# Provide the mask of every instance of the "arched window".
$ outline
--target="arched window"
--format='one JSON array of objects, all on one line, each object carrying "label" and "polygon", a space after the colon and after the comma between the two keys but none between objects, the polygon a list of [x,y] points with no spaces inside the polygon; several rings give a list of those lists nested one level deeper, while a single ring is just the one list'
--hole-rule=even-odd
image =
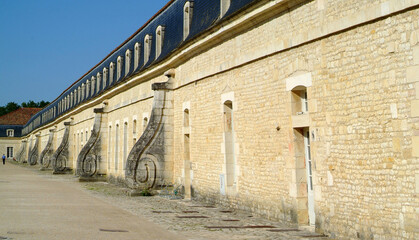
[{"label": "arched window", "polygon": [[151,47],[152,36],[147,34],[144,39],[144,66],[149,60],[150,55]]},{"label": "arched window", "polygon": [[125,53],[125,76],[127,76],[130,70],[131,60],[131,55],[132,55],[130,50],[128,49]]},{"label": "arched window", "polygon": [[190,26],[192,18],[193,10],[193,2],[189,2],[189,1],[185,3],[183,11],[183,40],[184,40],[188,37],[190,30]]},{"label": "arched window", "polygon": [[222,18],[228,10],[229,9],[231,0],[219,0],[221,1],[220,4],[220,18]]},{"label": "arched window", "polygon": [[91,92],[90,96],[93,96],[95,92],[96,82],[96,78],[97,77],[93,76],[91,78]]},{"label": "arched window", "polygon": [[109,68],[109,85],[111,85],[113,83],[114,79],[115,67],[115,63],[113,62],[111,62]]},{"label": "arched window", "polygon": [[96,85],[96,92],[98,93],[100,90],[100,84],[102,79],[101,78],[102,76],[100,72],[98,72],[96,76],[97,80]]},{"label": "arched window", "polygon": [[140,54],[140,52],[141,44],[137,42],[134,47],[134,70],[139,66]]},{"label": "arched window", "polygon": [[122,75],[122,61],[123,61],[121,56],[118,56],[117,61],[117,75],[116,80],[119,81]]},{"label": "arched window", "polygon": [[108,70],[105,66],[105,68],[103,68],[103,76],[102,83],[103,81],[102,85],[102,89],[105,89],[106,85],[107,87],[108,75]]},{"label": "arched window", "polygon": [[155,58],[157,59],[160,55],[162,50],[164,37],[164,29],[166,29],[162,26],[158,26],[156,30],[156,54]]}]

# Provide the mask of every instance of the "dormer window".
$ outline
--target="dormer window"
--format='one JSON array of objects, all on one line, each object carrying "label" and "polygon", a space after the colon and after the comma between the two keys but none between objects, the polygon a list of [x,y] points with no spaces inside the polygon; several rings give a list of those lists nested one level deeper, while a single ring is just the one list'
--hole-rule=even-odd
[{"label": "dormer window", "polygon": [[139,66],[140,54],[140,52],[141,44],[137,42],[134,47],[134,70]]},{"label": "dormer window", "polygon": [[99,92],[100,91],[100,87],[101,79],[102,76],[100,72],[98,72],[96,76],[97,80],[96,84],[96,88],[97,90],[95,91]]},{"label": "dormer window", "polygon": [[222,18],[228,10],[230,6],[231,0],[219,0],[221,1],[220,4],[220,18]]},{"label": "dormer window", "polygon": [[86,98],[87,99],[90,95],[90,82],[88,79],[86,82],[86,96],[85,94]]},{"label": "dormer window", "polygon": [[131,55],[132,55],[130,50],[128,49],[125,53],[125,76],[127,76],[130,70],[131,60]]},{"label": "dormer window", "polygon": [[120,55],[117,59],[117,78],[116,76],[117,81],[120,80],[122,73],[122,58]]},{"label": "dormer window", "polygon": [[70,94],[70,102],[69,107],[72,107],[74,104],[74,95],[72,91]]},{"label": "dormer window", "polygon": [[103,77],[102,82],[103,80],[102,89],[106,89],[105,88],[107,84],[108,74],[108,70],[105,66],[105,68],[103,68]]},{"label": "dormer window", "polygon": [[190,26],[192,18],[193,8],[193,2],[189,2],[189,1],[185,3],[183,11],[183,40],[184,40],[188,37],[190,30]]},{"label": "dormer window", "polygon": [[155,58],[157,59],[160,55],[162,50],[164,37],[164,27],[162,26],[158,26],[156,30],[156,54]]},{"label": "dormer window", "polygon": [[115,64],[114,62],[111,62],[109,68],[109,85],[111,85],[112,84],[114,80],[114,76]]},{"label": "dormer window", "polygon": [[96,80],[95,76],[92,76],[91,79],[91,96],[93,96],[95,92]]},{"label": "dormer window", "polygon": [[85,90],[86,86],[85,88],[85,83],[82,83],[81,90],[81,100],[82,102],[85,98]]},{"label": "dormer window", "polygon": [[81,99],[81,86],[79,86],[77,90],[78,95],[77,102],[78,103],[80,103]]},{"label": "dormer window", "polygon": [[152,37],[150,35],[146,35],[144,39],[144,66],[148,61],[150,56],[151,46]]},{"label": "dormer window", "polygon": [[6,133],[7,135],[7,137],[14,137],[14,130],[12,129],[7,129]]}]

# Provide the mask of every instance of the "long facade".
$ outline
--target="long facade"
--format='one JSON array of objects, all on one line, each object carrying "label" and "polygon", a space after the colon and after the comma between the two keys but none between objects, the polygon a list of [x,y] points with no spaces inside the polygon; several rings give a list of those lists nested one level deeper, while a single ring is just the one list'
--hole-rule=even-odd
[{"label": "long facade", "polygon": [[261,215],[300,226],[312,226],[317,231],[339,239],[418,239],[419,179],[419,2],[412,0],[349,1],[333,0],[294,1],[286,0],[198,0],[192,1],[172,0],[131,37],[67,89],[42,111],[32,117],[23,129],[17,161],[38,164],[57,173],[72,170],[80,179],[103,178],[125,182],[131,189],[156,188],[167,184],[183,186],[185,198],[197,198],[236,208],[248,210]]}]

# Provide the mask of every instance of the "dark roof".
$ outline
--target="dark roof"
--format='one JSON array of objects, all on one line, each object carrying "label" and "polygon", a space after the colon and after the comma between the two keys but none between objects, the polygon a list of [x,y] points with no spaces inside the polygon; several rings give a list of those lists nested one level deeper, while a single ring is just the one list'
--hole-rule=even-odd
[{"label": "dark roof", "polygon": [[0,125],[23,125],[27,123],[31,117],[42,109],[43,108],[21,108],[2,116],[0,116]]},{"label": "dark roof", "polygon": [[[110,53],[90,70],[66,89],[53,101],[41,111],[32,117],[25,125],[21,134],[26,135],[35,129],[52,121],[66,112],[76,107],[81,103],[97,96],[101,94],[108,89],[130,77],[147,69],[151,66],[157,64],[163,60],[170,57],[173,52],[199,36],[216,25],[233,16],[252,4],[259,2],[259,0],[232,0],[229,9],[224,16],[220,17],[220,1],[208,0],[204,0],[194,1],[193,14],[188,37],[184,41],[183,36],[183,6],[187,0],[170,0],[167,4],[125,41]],[[165,28],[163,41],[160,55],[156,59],[155,52],[155,43],[151,44],[149,59],[145,63],[143,58],[140,57],[138,66],[134,69],[134,64],[133,57],[130,63],[129,72],[125,74],[125,61],[122,61],[121,72],[121,76],[117,79],[115,70],[111,76],[110,71],[106,72],[107,82],[99,82],[94,91],[87,94],[82,98],[72,102],[66,109],[59,108],[59,103],[84,84],[93,77],[97,76],[98,73],[102,74],[104,68],[108,68],[111,62],[115,64],[119,56],[123,57],[129,48],[134,56],[134,47],[136,43],[143,43],[145,36],[149,35],[155,40],[155,31],[158,26],[164,26]],[[139,55],[144,57],[144,46],[141,46]]]}]

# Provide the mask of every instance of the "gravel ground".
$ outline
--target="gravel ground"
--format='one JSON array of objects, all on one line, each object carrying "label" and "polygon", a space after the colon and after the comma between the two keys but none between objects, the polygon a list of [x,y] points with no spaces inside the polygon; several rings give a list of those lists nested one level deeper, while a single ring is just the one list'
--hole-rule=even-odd
[{"label": "gravel ground", "polygon": [[206,203],[180,199],[171,199],[174,197],[164,195],[147,197],[142,196],[134,197],[127,196],[128,189],[112,184],[104,182],[79,182],[77,178],[73,175],[68,174],[64,175],[52,175],[50,171],[38,171],[39,166],[32,166],[22,165],[32,169],[47,178],[58,181],[74,182],[74,186],[100,199],[131,213],[135,215],[144,217],[153,222],[173,232],[178,232],[190,239],[207,239],[211,240],[226,239],[236,240],[253,239],[261,240],[294,239],[330,239],[325,236],[310,232],[298,230],[293,227],[252,215],[253,214],[247,212],[210,205]]}]

